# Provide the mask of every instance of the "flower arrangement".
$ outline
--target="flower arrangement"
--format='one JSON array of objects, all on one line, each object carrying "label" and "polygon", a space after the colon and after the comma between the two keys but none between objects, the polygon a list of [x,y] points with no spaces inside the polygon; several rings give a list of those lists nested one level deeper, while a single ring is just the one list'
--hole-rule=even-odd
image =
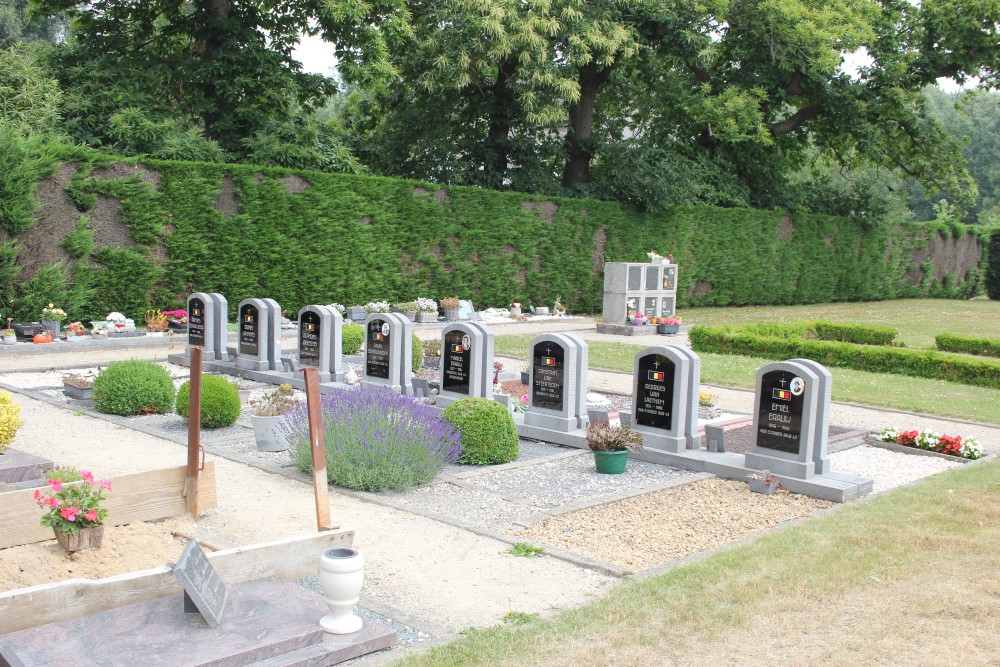
[{"label": "flower arrangement", "polygon": [[178,310],[162,311],[162,315],[170,321],[179,324],[188,324],[188,312],[184,309],[176,309]]},{"label": "flower arrangement", "polygon": [[73,322],[68,325],[68,334],[72,336],[81,336],[85,335],[86,331],[86,327],[80,322]]},{"label": "flower arrangement", "polygon": [[420,297],[415,301],[418,305],[418,310],[421,312],[432,312],[436,313],[438,309],[438,304],[434,299]]},{"label": "flower arrangement", "polygon": [[49,489],[44,493],[40,490],[35,490],[34,497],[36,503],[46,511],[40,522],[42,526],[50,526],[60,533],[71,534],[82,528],[103,524],[107,517],[107,510],[101,505],[106,498],[105,492],[111,490],[111,483],[105,479],[96,483],[91,471],[83,470],[79,472],[84,480],[81,484],[65,485],[61,479],[48,479]]},{"label": "flower arrangement", "polygon": [[162,332],[167,328],[168,322],[166,317],[162,311],[157,309],[150,309],[145,312],[145,318],[147,330],[151,332]]},{"label": "flower arrangement", "polygon": [[7,327],[0,332],[0,336],[6,337],[9,336],[15,336],[16,333],[11,324],[13,317],[7,317]]},{"label": "flower arrangement", "polygon": [[659,324],[667,325],[669,326],[676,325],[680,325],[682,322],[682,317],[674,315],[659,319]]},{"label": "flower arrangement", "polygon": [[586,440],[588,447],[593,451],[605,452],[624,451],[636,452],[642,449],[642,435],[626,426],[610,426],[606,421],[596,424],[590,424],[587,429]]},{"label": "flower arrangement", "polygon": [[878,437],[882,442],[894,442],[901,445],[950,455],[973,460],[982,458],[983,454],[981,447],[974,437],[964,437],[953,435],[939,435],[929,429],[917,430],[901,430],[891,427],[883,430]]},{"label": "flower arrangement", "polygon": [[699,392],[698,402],[700,406],[714,406],[720,395],[716,393],[704,392]]},{"label": "flower arrangement", "polygon": [[54,307],[53,303],[49,303],[48,306],[43,308],[41,312],[41,316],[43,320],[60,322],[65,319],[67,316],[66,312],[60,308]]},{"label": "flower arrangement", "polygon": [[337,303],[332,303],[327,305],[334,309],[343,316],[346,314],[346,308],[344,305]]},{"label": "flower arrangement", "polygon": [[518,413],[525,413],[527,409],[530,400],[528,394],[525,394],[521,396],[520,400],[514,401],[512,405],[514,411]]},{"label": "flower arrangement", "polygon": [[107,315],[106,320],[109,330],[120,331],[130,328],[134,328],[134,320],[117,311],[113,311]]},{"label": "flower arrangement", "polygon": [[493,385],[500,385],[499,374],[504,368],[503,364],[499,361],[494,361],[493,366],[494,372]]},{"label": "flower arrangement", "polygon": [[522,304],[519,302],[512,302],[509,307],[512,308],[522,309]]},{"label": "flower arrangement", "polygon": [[410,302],[401,302],[393,305],[400,312],[406,313],[407,312],[416,312],[420,310],[419,304],[415,300]]},{"label": "flower arrangement", "polygon": [[440,304],[442,308],[458,308],[460,300],[456,297],[448,297],[440,300]]},{"label": "flower arrangement", "polygon": [[[293,397],[291,385],[281,385],[278,387],[269,391],[262,397],[250,400],[250,404],[253,414],[259,417],[274,417],[283,416],[298,406],[298,401]],[[284,391],[283,387],[288,387],[288,391]]]},{"label": "flower arrangement", "polygon": [[391,310],[390,305],[385,301],[380,301],[378,302],[370,302],[365,304],[364,308],[367,313],[389,313]]}]

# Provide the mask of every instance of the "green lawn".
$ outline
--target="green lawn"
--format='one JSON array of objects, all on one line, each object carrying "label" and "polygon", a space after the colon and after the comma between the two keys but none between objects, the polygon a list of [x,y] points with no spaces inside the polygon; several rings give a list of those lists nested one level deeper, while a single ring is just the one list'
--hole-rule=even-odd
[{"label": "green lawn", "polygon": [[961,468],[806,521],[647,579],[625,581],[600,600],[541,621],[512,609],[511,623],[483,630],[470,628],[462,639],[394,663],[405,667],[454,666],[805,664],[987,665],[1000,656],[1000,617],[997,613],[1000,567],[1000,462],[993,461]]},{"label": "green lawn", "polygon": [[[965,385],[935,380],[836,368],[830,368],[833,378],[833,400],[841,401],[1000,424],[1000,390]],[[757,369],[774,360],[708,353],[701,353],[701,382],[723,386],[754,389]],[[589,367],[632,372],[635,353],[643,346],[631,344],[589,341]],[[495,354],[526,358],[532,335],[504,335],[495,338]],[[743,309],[730,309],[739,312]]]},{"label": "green lawn", "polygon": [[764,322],[791,322],[822,319],[831,321],[894,327],[900,332],[898,340],[913,348],[934,348],[934,336],[943,333],[975,337],[1000,338],[1000,302],[984,300],[964,301],[952,300],[912,299],[905,300],[853,303],[836,303],[788,306],[758,306],[685,309],[679,313],[686,324],[703,325],[740,325]]}]

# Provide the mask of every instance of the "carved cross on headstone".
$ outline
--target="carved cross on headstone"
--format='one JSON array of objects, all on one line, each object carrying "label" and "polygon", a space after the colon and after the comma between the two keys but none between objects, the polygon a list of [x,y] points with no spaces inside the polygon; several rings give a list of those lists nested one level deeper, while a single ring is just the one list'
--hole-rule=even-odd
[{"label": "carved cross on headstone", "polygon": [[184,613],[201,613],[210,628],[215,628],[220,625],[229,592],[228,588],[195,540],[190,540],[174,568],[174,573],[184,589]]},{"label": "carved cross on headstone", "polygon": [[781,385],[783,389],[785,385],[788,381],[783,376],[780,381],[780,385]]}]

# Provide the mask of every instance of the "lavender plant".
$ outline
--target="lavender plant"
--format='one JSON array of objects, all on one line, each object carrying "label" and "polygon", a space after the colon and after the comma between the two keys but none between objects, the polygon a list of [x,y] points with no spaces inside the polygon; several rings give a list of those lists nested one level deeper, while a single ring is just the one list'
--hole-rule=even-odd
[{"label": "lavender plant", "polygon": [[[460,435],[454,427],[440,419],[433,408],[386,388],[363,386],[356,389],[339,390],[322,396],[321,401],[326,452],[327,478],[330,483],[349,489],[378,492],[389,489],[399,490],[431,481],[447,464],[456,462],[461,454]],[[279,426],[289,438],[292,459],[300,469],[311,473],[312,466],[307,409],[304,403],[288,414]]]}]

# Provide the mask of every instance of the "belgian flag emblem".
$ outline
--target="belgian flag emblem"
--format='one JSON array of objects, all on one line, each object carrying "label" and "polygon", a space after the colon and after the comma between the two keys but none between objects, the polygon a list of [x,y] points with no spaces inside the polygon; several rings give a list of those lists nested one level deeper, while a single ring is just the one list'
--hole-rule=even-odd
[{"label": "belgian flag emblem", "polygon": [[460,354],[464,352],[464,347],[460,344],[456,344],[452,346],[452,348],[453,353],[455,353]]},{"label": "belgian flag emblem", "polygon": [[774,388],[773,391],[773,398],[778,400],[789,401],[791,400],[792,395],[789,390]]},{"label": "belgian flag emblem", "polygon": [[556,360],[552,357],[543,357],[542,360],[542,365],[547,366],[555,366],[556,364]]},{"label": "belgian flag emblem", "polygon": [[379,332],[375,332],[372,336],[373,340],[377,341],[381,341],[385,339],[383,334]]},{"label": "belgian flag emblem", "polygon": [[662,382],[665,376],[664,372],[656,371],[648,371],[648,380],[653,381]]},{"label": "belgian flag emblem", "polygon": [[312,332],[310,331],[315,331],[315,324],[310,323],[306,325],[306,330]]}]

